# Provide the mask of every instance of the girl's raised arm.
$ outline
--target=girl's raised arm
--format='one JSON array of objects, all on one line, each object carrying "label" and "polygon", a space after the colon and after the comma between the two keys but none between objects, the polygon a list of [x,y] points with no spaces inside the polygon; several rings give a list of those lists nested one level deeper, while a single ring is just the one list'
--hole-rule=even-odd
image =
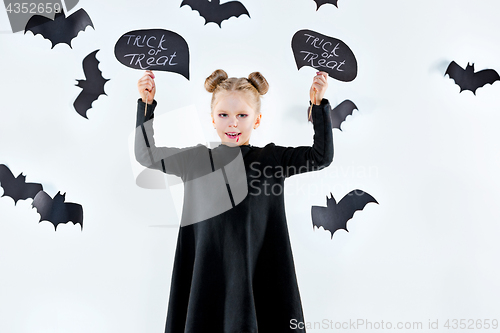
[{"label": "girl's raised arm", "polygon": [[323,98],[328,86],[327,79],[327,73],[323,72],[318,72],[314,78],[310,90],[310,95],[312,107],[312,118],[314,131],[313,146],[286,147],[278,146],[274,146],[274,154],[278,164],[283,168],[285,177],[288,177],[292,175],[321,169],[330,165],[333,159],[333,137],[331,121],[331,107],[327,99]]},{"label": "girl's raised arm", "polygon": [[[161,147],[156,147],[154,137],[153,121],[154,119],[154,111],[157,104],[154,98],[156,91],[156,86],[154,80],[154,75],[151,71],[147,71],[138,82],[138,89],[141,97],[138,101],[137,106],[136,133],[135,134],[135,157],[140,164],[146,167],[159,170],[165,173],[176,175],[184,179],[190,162],[195,154],[199,153],[197,148],[203,147],[201,145],[183,148]],[[144,113],[146,100],[148,104],[146,115]]]}]

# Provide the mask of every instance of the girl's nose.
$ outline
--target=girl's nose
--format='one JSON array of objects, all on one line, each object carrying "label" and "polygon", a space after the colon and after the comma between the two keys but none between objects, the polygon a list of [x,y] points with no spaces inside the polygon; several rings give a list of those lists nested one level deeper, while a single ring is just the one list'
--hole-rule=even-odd
[{"label": "girl's nose", "polygon": [[236,118],[231,118],[229,123],[229,127],[230,126],[236,127],[238,123]]}]

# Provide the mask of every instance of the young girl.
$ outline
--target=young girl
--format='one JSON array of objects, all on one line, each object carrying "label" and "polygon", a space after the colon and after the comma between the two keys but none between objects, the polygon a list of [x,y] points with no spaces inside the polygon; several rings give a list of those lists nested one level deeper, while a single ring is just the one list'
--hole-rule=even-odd
[{"label": "young girl", "polygon": [[[137,107],[136,158],[142,165],[181,177],[185,185],[183,211],[179,230],[173,270],[165,333],[257,333],[306,332],[296,324],[304,321],[286,220],[283,187],[285,178],[299,173],[321,169],[329,165],[333,158],[333,144],[329,102],[323,97],[327,88],[327,73],[318,72],[313,81],[310,91],[314,132],[313,146],[283,147],[270,143],[263,147],[256,147],[249,144],[251,134],[261,123],[260,96],[268,92],[268,82],[259,72],[251,73],[248,78],[229,78],[223,70],[216,70],[205,80],[205,88],[213,94],[211,105],[213,126],[221,140],[221,144],[212,150],[201,144],[194,147],[183,148],[155,147],[153,127],[156,88],[153,73],[148,70],[138,82],[140,97]],[[238,156],[242,161],[245,195],[241,196],[239,176],[230,165],[238,165]],[[204,180],[219,173],[219,182]],[[223,204],[228,197],[231,205]]]}]

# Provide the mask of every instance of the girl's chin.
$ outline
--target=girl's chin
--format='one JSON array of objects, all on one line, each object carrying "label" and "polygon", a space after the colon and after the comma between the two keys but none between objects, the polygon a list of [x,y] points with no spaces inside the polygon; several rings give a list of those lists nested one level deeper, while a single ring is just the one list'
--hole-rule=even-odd
[{"label": "girl's chin", "polygon": [[234,140],[222,140],[222,143],[228,145],[235,146],[242,145],[243,143],[241,139],[239,142],[237,142]]},{"label": "girl's chin", "polygon": [[237,139],[230,139],[226,136],[222,138],[221,139],[221,143],[222,143],[229,146],[237,146],[245,144],[239,135]]}]

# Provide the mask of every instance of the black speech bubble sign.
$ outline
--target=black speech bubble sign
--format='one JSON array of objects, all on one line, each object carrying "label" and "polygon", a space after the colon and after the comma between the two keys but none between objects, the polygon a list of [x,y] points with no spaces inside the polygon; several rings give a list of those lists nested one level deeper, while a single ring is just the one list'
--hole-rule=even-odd
[{"label": "black speech bubble sign", "polygon": [[145,70],[157,70],[161,71],[174,72],[182,75],[189,80],[189,48],[187,43],[183,37],[176,33],[168,30],[160,29],[148,29],[144,30],[135,30],[126,33],[119,38],[115,46],[115,56],[119,62],[130,68]]},{"label": "black speech bubble sign", "polygon": [[330,77],[341,81],[348,82],[354,80],[357,75],[357,62],[353,52],[343,41],[309,30],[300,30],[293,35],[292,42],[292,48],[298,70],[304,66],[309,66],[328,73]]}]

